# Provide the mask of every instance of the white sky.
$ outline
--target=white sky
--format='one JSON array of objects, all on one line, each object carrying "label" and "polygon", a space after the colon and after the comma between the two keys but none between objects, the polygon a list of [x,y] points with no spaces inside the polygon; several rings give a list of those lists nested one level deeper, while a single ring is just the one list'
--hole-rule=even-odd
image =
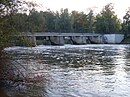
[{"label": "white sky", "polygon": [[42,10],[50,9],[54,11],[58,10],[59,12],[61,8],[67,8],[71,11],[74,10],[87,12],[88,7],[89,8],[93,8],[95,11],[95,13],[99,13],[105,5],[109,3],[113,3],[114,5],[114,10],[118,16],[118,18],[122,19],[122,18],[125,14],[127,9],[128,9],[129,6],[130,8],[130,0],[27,0],[30,1],[35,1],[40,4],[42,4],[43,7]]}]

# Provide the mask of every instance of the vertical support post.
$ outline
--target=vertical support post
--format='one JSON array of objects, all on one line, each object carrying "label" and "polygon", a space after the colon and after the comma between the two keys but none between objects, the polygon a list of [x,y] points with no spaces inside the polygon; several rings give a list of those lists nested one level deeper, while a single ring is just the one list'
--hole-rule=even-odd
[{"label": "vertical support post", "polygon": [[80,44],[83,44],[83,36],[80,36],[81,39]]},{"label": "vertical support post", "polygon": [[36,46],[37,44],[36,40],[36,36],[32,36],[33,40],[32,38],[33,41],[33,45]]},{"label": "vertical support post", "polygon": [[59,45],[61,43],[61,39],[59,35]]},{"label": "vertical support post", "polygon": [[98,35],[98,40],[100,44],[101,42],[101,37],[102,36]]}]

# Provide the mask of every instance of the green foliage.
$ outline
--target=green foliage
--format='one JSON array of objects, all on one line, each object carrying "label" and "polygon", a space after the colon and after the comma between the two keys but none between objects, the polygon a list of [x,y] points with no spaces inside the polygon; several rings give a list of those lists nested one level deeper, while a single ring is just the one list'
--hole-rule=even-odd
[{"label": "green foliage", "polygon": [[123,18],[123,22],[122,27],[123,32],[128,33],[130,32],[130,7]]},{"label": "green foliage", "polygon": [[87,32],[91,32],[95,31],[95,23],[96,21],[93,10],[91,9],[90,9],[88,14],[87,15],[86,28],[87,26],[86,30],[87,28]]},{"label": "green foliage", "polygon": [[[10,36],[14,31],[14,33],[18,31],[16,30],[22,31],[20,30],[24,28],[20,28],[20,25],[24,25],[20,23],[23,23],[23,21],[17,18],[15,18],[17,14],[18,15],[19,15],[20,18],[21,14],[18,14],[18,12],[23,12],[30,8],[33,8],[31,7],[35,6],[35,4],[28,2],[26,2],[22,0],[0,0],[0,49],[1,51],[4,47],[9,46],[10,42],[12,38]],[[17,25],[19,25],[18,29],[17,27],[16,24]],[[25,17],[21,18],[24,19],[25,19]],[[25,13],[24,16],[26,16]],[[21,15],[23,16],[23,14]]]},{"label": "green foliage", "polygon": [[[45,23],[45,19],[43,15],[41,15],[43,14],[36,11],[34,9],[32,10],[31,10],[29,15],[27,21],[25,21],[25,22],[27,26],[27,31],[32,32],[40,32],[45,30],[45,26],[44,28]],[[25,31],[24,30],[24,32],[25,32]]]},{"label": "green foliage", "polygon": [[30,11],[29,15],[24,14],[20,13],[18,13],[13,17],[14,23],[14,28],[19,32],[59,32],[63,33],[64,32],[68,33],[71,32],[90,33],[94,32],[101,33],[115,33],[120,31],[121,29],[121,25],[120,21],[115,14],[114,10],[113,12],[113,7],[111,3],[107,5],[106,5],[101,12],[101,13],[96,16],[94,14],[93,10],[90,9],[88,13],[88,14],[83,13],[85,12],[71,11],[73,12],[69,13],[68,9],[61,9],[61,11],[59,12],[54,12],[50,10],[46,11],[41,11],[39,12],[33,9],[31,10]]},{"label": "green foliage", "polygon": [[68,11],[68,9],[63,9],[65,10],[61,9],[61,13],[59,23],[61,33],[62,32],[70,32],[71,30],[71,24],[70,19],[70,15]]},{"label": "green foliage", "polygon": [[[93,10],[90,9],[87,15],[83,12],[73,11],[70,13],[69,14],[68,9],[61,9],[61,11],[59,12],[54,12],[50,10],[43,12],[44,11],[39,12],[35,10],[31,10],[29,15],[21,14],[20,15],[22,16],[17,15],[17,18],[21,18],[18,20],[17,21],[16,16],[14,19],[16,24],[13,25],[16,25],[16,29],[20,32],[22,31],[25,32],[29,31],[30,32],[66,32],[77,32],[84,33],[88,32],[89,33],[93,32],[102,33],[116,33],[120,31],[121,31],[121,23],[120,21],[115,14],[114,10],[113,12],[113,7],[111,3],[107,5],[106,5],[101,12],[101,13],[96,16],[94,14]],[[25,18],[22,18],[23,17]],[[22,25],[23,24],[25,25]]]},{"label": "green foliage", "polygon": [[91,32],[95,29],[94,28],[93,26],[95,22],[95,18],[93,14],[93,12],[91,9],[90,11],[86,16],[86,14],[82,12],[72,11],[72,13],[70,13],[69,14],[68,9],[61,9],[61,11],[59,12],[54,13],[54,12],[49,10],[44,12],[42,11],[39,12],[33,9],[34,10],[31,10],[29,15],[23,14],[20,13],[15,15],[13,18],[14,22],[14,26],[17,31],[22,32],[53,32],[63,32],[67,33],[72,32]]},{"label": "green foliage", "polygon": [[42,12],[45,20],[45,31],[48,32],[53,32],[55,28],[55,16],[53,12],[49,10],[49,11]]},{"label": "green foliage", "polygon": [[96,17],[96,32],[101,33],[115,33],[120,31],[121,27],[120,21],[115,14],[114,10],[113,12],[113,7],[111,3],[109,4],[107,4],[100,14],[99,13]]},{"label": "green foliage", "polygon": [[14,31],[14,27],[12,25],[12,17],[11,16],[8,16],[0,18],[0,49],[2,49],[7,46],[8,46],[10,42],[10,38],[9,35],[11,31],[13,32]]},{"label": "green foliage", "polygon": [[54,27],[55,25],[54,29],[55,27],[54,31],[56,32],[59,32],[60,30],[60,24],[59,26],[60,22],[60,13],[57,11],[55,14],[54,24],[55,22]]},{"label": "green foliage", "polygon": [[87,25],[86,26],[87,22],[87,15],[82,12],[72,11],[72,16],[71,14],[72,20],[73,25],[72,23],[73,31],[75,32],[86,32],[87,30],[86,31]]}]

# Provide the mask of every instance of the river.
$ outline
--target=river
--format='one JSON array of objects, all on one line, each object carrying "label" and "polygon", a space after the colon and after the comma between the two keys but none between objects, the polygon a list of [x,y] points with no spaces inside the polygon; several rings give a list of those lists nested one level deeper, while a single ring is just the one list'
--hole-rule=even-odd
[{"label": "river", "polygon": [[10,97],[130,97],[130,45],[111,45],[99,44],[97,45],[75,45],[53,46],[40,46],[29,48],[31,47],[13,47],[5,48],[5,51],[12,57],[9,61],[8,71],[8,75],[10,76],[10,80],[6,80],[6,86],[2,88],[6,94]]}]

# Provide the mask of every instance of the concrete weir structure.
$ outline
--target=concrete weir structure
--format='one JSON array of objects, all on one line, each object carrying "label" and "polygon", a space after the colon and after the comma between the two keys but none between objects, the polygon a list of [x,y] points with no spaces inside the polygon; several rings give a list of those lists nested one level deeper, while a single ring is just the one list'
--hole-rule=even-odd
[{"label": "concrete weir structure", "polygon": [[31,37],[29,38],[33,40],[30,41],[33,41],[34,46],[35,45],[39,44],[38,45],[40,44],[41,45],[43,44],[44,45],[48,44],[46,45],[57,45],[72,44],[83,44],[98,43],[120,43],[124,38],[124,34],[103,34],[87,33],[63,33],[47,32],[41,32],[27,33],[27,31],[25,35],[25,33],[22,33],[18,36]]},{"label": "concrete weir structure", "polygon": [[104,34],[104,36],[106,43],[118,43],[122,42],[122,41],[124,38],[124,34]]},{"label": "concrete weir structure", "polygon": [[[46,44],[57,45],[72,44],[80,45],[81,44],[86,44],[91,43],[91,39],[94,37],[98,37],[99,40],[102,40],[102,36],[104,35],[100,34],[86,33],[61,33],[49,32],[45,33],[47,32],[40,32],[32,34],[28,34],[25,36],[36,37],[36,39],[34,39],[34,44],[36,44],[39,40],[40,42],[40,44]],[[43,38],[40,38],[41,37]]]}]

